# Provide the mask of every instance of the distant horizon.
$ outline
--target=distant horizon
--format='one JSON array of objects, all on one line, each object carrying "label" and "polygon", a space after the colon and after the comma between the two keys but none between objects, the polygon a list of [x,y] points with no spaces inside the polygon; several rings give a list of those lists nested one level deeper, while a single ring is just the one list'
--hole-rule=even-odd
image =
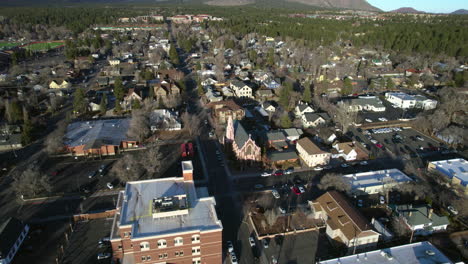
[{"label": "distant horizon", "polygon": [[367,0],[368,3],[384,11],[392,11],[397,9],[406,7],[413,8],[419,11],[422,11],[430,13],[451,13],[460,9],[464,9],[468,10],[468,1],[464,0],[447,0],[443,1],[437,0]]}]

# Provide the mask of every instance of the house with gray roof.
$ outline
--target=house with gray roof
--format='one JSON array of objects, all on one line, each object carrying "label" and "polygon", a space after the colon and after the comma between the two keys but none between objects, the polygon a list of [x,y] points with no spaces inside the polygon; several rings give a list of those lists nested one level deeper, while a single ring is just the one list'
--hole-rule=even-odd
[{"label": "house with gray roof", "polygon": [[305,128],[314,127],[320,126],[318,125],[323,125],[327,123],[331,120],[330,116],[326,113],[304,113],[301,119],[303,124],[304,129]]},{"label": "house with gray roof", "polygon": [[247,132],[241,122],[237,120],[234,122],[232,118],[229,118],[228,123],[226,129],[226,143],[232,143],[232,147],[235,154],[238,160],[251,161],[261,161],[261,148],[257,145],[256,141],[252,138],[252,134]]},{"label": "house with gray roof", "polygon": [[404,205],[396,205],[395,210],[396,215],[402,218],[409,229],[411,229],[415,234],[420,235],[429,235],[434,232],[447,230],[446,229],[449,224],[448,217],[444,216],[440,216],[434,213],[432,207],[428,205],[415,205],[408,204]]}]

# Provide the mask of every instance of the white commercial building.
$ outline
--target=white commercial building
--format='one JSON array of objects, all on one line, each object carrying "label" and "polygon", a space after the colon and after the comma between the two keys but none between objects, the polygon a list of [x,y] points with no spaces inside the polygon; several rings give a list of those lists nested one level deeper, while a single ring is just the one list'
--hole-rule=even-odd
[{"label": "white commercial building", "polygon": [[428,170],[440,172],[438,173],[445,175],[453,184],[457,184],[462,186],[464,190],[468,193],[468,162],[464,159],[459,158],[457,159],[444,160],[429,162],[428,165]]},{"label": "white commercial building", "polygon": [[357,263],[366,264],[400,264],[404,263],[419,264],[442,263],[447,264],[453,264],[453,262],[449,259],[440,251],[428,241],[424,241],[422,242],[414,243],[378,250],[332,259],[318,262],[321,264],[353,264]]},{"label": "white commercial building", "polygon": [[358,111],[384,112],[386,109],[382,102],[378,97],[374,96],[359,96],[359,97],[351,99],[346,99],[338,103],[342,106],[348,105],[347,106],[349,111],[357,112]]},{"label": "white commercial building", "polygon": [[351,184],[351,192],[357,194],[362,193],[373,194],[378,193],[382,193],[386,190],[390,189],[399,184],[400,184],[412,181],[413,180],[398,169],[389,169],[387,170],[373,171],[350,174],[342,176]]},{"label": "white commercial building", "polygon": [[396,107],[404,109],[417,108],[426,110],[435,109],[437,106],[437,100],[430,99],[420,95],[409,95],[405,93],[399,92],[389,92],[385,94],[385,99]]}]

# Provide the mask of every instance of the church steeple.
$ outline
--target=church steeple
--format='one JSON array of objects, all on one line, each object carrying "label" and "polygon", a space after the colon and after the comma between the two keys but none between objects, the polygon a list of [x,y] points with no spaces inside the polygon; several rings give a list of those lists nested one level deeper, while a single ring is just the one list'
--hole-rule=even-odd
[{"label": "church steeple", "polygon": [[230,143],[234,141],[235,134],[234,133],[234,128],[232,116],[229,116],[226,129],[226,143]]}]

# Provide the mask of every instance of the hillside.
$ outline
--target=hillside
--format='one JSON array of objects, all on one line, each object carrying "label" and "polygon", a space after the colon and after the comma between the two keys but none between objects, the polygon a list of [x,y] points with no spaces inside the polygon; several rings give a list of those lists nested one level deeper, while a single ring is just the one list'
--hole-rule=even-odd
[{"label": "hillside", "polygon": [[400,8],[389,12],[396,13],[400,13],[411,14],[415,14],[424,13],[424,12],[416,10],[416,9],[409,7],[404,7]]},{"label": "hillside", "polygon": [[460,9],[458,10],[457,10],[451,13],[451,14],[458,15],[466,15],[468,14],[468,10],[464,9]]},{"label": "hillside", "polygon": [[284,8],[286,6],[300,5],[304,7],[310,6],[311,7],[330,8],[353,9],[373,11],[378,11],[380,10],[371,5],[365,0],[16,0],[14,1],[9,1],[0,4],[4,6],[28,6],[32,5],[37,6],[58,6],[74,4],[75,5],[98,4],[127,4],[150,3],[159,4],[157,3],[170,4],[205,4],[217,6],[238,6],[250,4],[255,4],[261,6]]}]

